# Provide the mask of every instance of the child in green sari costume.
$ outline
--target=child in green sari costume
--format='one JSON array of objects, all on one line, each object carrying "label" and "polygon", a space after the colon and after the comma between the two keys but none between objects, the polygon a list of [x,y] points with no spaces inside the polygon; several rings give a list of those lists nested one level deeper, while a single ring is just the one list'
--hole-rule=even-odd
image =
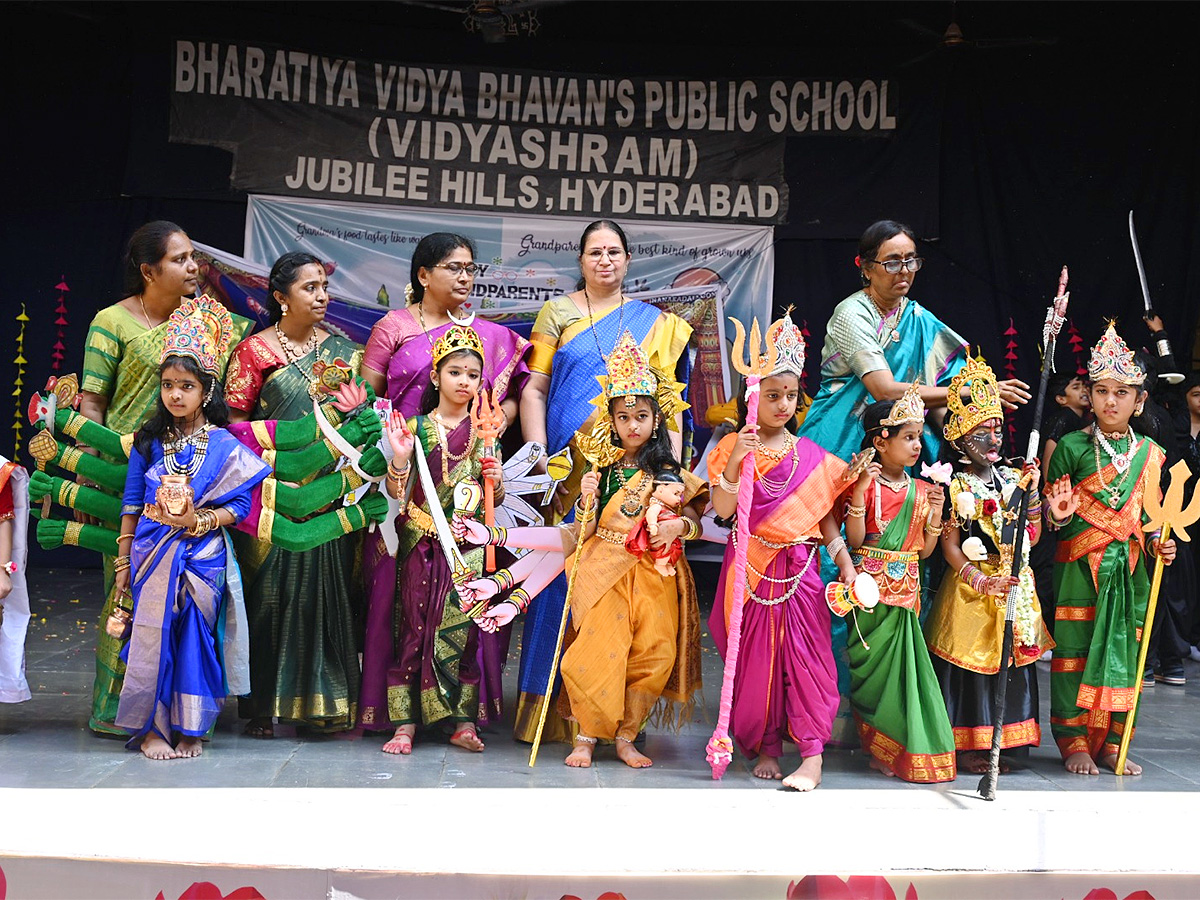
[{"label": "child in green sari costume", "polygon": [[916,783],[952,782],[956,777],[955,740],[920,626],[920,561],[931,555],[939,540],[944,492],[939,485],[913,479],[906,470],[920,459],[925,409],[915,383],[897,402],[880,401],[865,410],[863,450],[873,448],[879,456],[863,470],[852,491],[846,515],[846,536],[856,570],[870,574],[879,587],[880,603],[870,610],[855,611],[857,630],[847,646],[851,683],[850,699],[864,751],[869,755],[872,769]]},{"label": "child in green sari costume", "polygon": [[[1068,772],[1089,775],[1099,774],[1098,763],[1114,770],[1119,746],[1142,676],[1137,670],[1138,647],[1150,590],[1146,552],[1171,563],[1176,553],[1175,540],[1160,541],[1157,533],[1142,535],[1143,503],[1146,491],[1159,491],[1158,477],[1166,454],[1151,439],[1135,435],[1129,424],[1145,400],[1144,373],[1111,323],[1101,341],[1093,348],[1088,369],[1095,422],[1089,428],[1066,435],[1058,445],[1050,465],[1046,494],[1051,525],[1060,529],[1055,568],[1056,624],[1051,676],[1051,728]],[[1128,759],[1122,775],[1140,775],[1141,767]]]}]

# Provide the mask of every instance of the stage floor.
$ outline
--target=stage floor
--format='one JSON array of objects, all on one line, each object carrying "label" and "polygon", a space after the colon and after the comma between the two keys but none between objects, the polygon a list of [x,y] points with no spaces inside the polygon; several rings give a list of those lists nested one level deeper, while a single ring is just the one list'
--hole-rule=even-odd
[{"label": "stage floor", "polygon": [[[535,768],[528,767],[529,746],[513,742],[508,726],[483,735],[488,750],[477,755],[452,747],[441,734],[420,737],[410,757],[382,754],[383,735],[351,733],[335,736],[300,735],[283,725],[271,741],[244,737],[233,700],[228,702],[202,758],[153,763],[124,748],[121,740],[94,736],[87,728],[93,672],[93,637],[101,601],[98,570],[31,570],[30,587],[34,615],[27,642],[27,675],[34,698],[23,704],[0,704],[0,787],[111,788],[160,787],[587,788],[663,788],[776,790],[779,785],[753,778],[747,760],[736,759],[720,782],[712,781],[703,750],[714,726],[721,679],[721,660],[704,632],[704,700],[698,720],[678,735],[649,732],[644,751],[656,761],[650,770],[633,771],[618,762],[610,748],[600,748],[593,768],[577,771],[562,765],[566,744],[544,744]],[[1139,778],[1073,776],[1064,771],[1048,732],[1049,665],[1038,663],[1043,741],[1001,781],[1001,791],[1200,791],[1200,663],[1185,662],[1189,683],[1184,688],[1158,685],[1144,693],[1138,733],[1131,754],[1146,770]],[[946,786],[914,786],[871,772],[858,748],[827,752],[822,791],[874,789],[904,792],[972,791],[979,777],[964,775]],[[696,565],[703,611],[710,606],[718,568],[703,562]],[[506,677],[506,696],[514,698],[520,635],[514,635]],[[785,767],[799,763],[791,753],[782,759]]]},{"label": "stage floor", "polygon": [[[1156,900],[1200,896],[1200,863],[1186,824],[1200,787],[1200,664],[1187,662],[1188,686],[1146,690],[1133,756],[1146,770],[1137,778],[1071,776],[1064,771],[1048,734],[1048,665],[1038,663],[1044,740],[1001,779],[997,802],[987,804],[976,795],[977,775],[939,786],[912,786],[871,772],[857,748],[827,751],[823,786],[808,796],[753,778],[746,760],[735,760],[722,781],[713,781],[704,757],[720,687],[720,661],[706,634],[704,652],[705,699],[700,720],[678,735],[650,732],[644,745],[654,768],[631,771],[602,748],[594,768],[576,771],[561,764],[566,745],[546,744],[534,769],[527,765],[529,747],[514,742],[507,727],[485,735],[487,751],[473,755],[428,735],[408,758],[382,754],[383,735],[304,736],[282,727],[272,741],[245,737],[231,701],[201,759],[152,762],[88,731],[94,630],[100,602],[98,571],[31,571],[33,621],[27,645],[31,702],[0,706],[0,896],[7,897],[340,897],[592,898],[614,890],[630,900],[663,897],[855,897],[840,879],[856,876],[884,878],[868,897],[1082,898],[1097,887],[1122,897],[1144,889]],[[701,563],[697,573],[708,607],[717,567]],[[508,697],[514,696],[518,646],[514,638],[507,677]],[[833,877],[802,890],[789,887],[805,876]],[[191,890],[202,880],[220,885],[208,894]]]}]

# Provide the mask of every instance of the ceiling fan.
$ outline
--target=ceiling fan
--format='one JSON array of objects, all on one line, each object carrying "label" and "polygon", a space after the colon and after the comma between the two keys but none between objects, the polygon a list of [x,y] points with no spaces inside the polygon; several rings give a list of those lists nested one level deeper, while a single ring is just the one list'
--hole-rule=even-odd
[{"label": "ceiling fan", "polygon": [[456,4],[426,0],[400,0],[408,5],[457,14],[463,17],[463,26],[469,33],[478,33],[486,43],[501,43],[512,37],[536,35],[540,25],[537,15],[537,8],[563,3],[567,0],[474,0]]},{"label": "ceiling fan", "polygon": [[939,32],[911,19],[897,19],[899,23],[926,41],[934,45],[931,49],[908,61],[905,66],[915,65],[935,55],[970,48],[985,50],[990,49],[1013,48],[1054,45],[1058,42],[1058,37],[1039,37],[1035,36],[1017,37],[968,39],[956,19],[955,6],[952,2],[950,21],[943,32]]}]

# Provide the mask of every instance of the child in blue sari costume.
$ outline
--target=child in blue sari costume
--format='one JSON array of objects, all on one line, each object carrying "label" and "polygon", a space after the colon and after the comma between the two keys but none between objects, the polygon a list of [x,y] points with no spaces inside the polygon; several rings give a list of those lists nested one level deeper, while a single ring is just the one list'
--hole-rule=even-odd
[{"label": "child in blue sari costume", "polygon": [[249,513],[252,489],[270,474],[270,467],[222,428],[229,418],[216,377],[217,361],[234,335],[229,314],[219,303],[188,298],[170,318],[160,368],[160,391],[157,410],[138,431],[130,457],[118,544],[123,552],[115,559],[117,594],[132,597],[132,610],[121,602],[113,627],[119,634],[120,612],[133,615],[128,644],[120,652],[127,665],[115,723],[133,734],[128,744],[153,760],[200,756],[202,736],[211,730],[226,695],[248,692],[248,650],[246,617],[237,565],[225,529]]}]

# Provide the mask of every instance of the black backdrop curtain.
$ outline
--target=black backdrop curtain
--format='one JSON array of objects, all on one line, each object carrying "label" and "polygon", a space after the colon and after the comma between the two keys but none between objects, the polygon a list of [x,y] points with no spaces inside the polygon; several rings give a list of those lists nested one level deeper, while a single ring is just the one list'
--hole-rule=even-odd
[{"label": "black backdrop curtain", "polygon": [[[197,240],[241,253],[245,197],[229,189],[229,155],[217,149],[169,144],[166,138],[172,38],[184,35],[266,42],[388,60],[686,78],[885,76],[935,97],[941,113],[929,119],[928,158],[888,160],[889,179],[821,183],[822,168],[835,153],[842,168],[864,148],[814,137],[790,140],[786,157],[792,217],[777,229],[775,305],[795,304],[811,331],[809,386],[814,387],[825,323],[834,304],[857,288],[855,235],[875,218],[915,219],[926,263],[912,294],[978,347],[999,371],[1010,318],[1019,332],[1017,374],[1029,381],[1036,376],[1041,320],[1063,263],[1071,267],[1072,319],[1090,346],[1112,315],[1131,344],[1149,343],[1125,221],[1134,208],[1152,293],[1185,365],[1190,361],[1200,304],[1200,72],[1180,17],[1184,3],[549,3],[539,9],[539,34],[492,46],[465,32],[455,16],[404,3],[187,3],[24,3],[5,6],[10,38],[3,232],[6,266],[0,336],[12,348],[21,302],[29,308],[25,379],[18,409],[50,373],[55,285],[64,276],[71,287],[64,372],[80,369],[85,328],[97,308],[120,298],[120,250],[130,231],[153,217],[178,221]],[[936,43],[953,12],[969,43],[955,48]],[[12,432],[0,433],[0,453],[13,453]],[[11,355],[0,363],[10,385],[16,374]]]}]

